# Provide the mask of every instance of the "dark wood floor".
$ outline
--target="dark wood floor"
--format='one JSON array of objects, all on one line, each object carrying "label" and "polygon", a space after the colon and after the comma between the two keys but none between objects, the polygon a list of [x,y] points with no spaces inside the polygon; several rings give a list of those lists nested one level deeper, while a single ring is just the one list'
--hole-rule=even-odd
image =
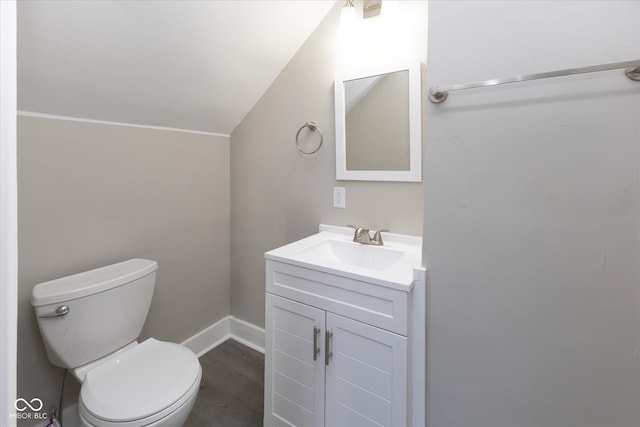
[{"label": "dark wood floor", "polygon": [[238,427],[246,427],[263,426],[264,372],[264,355],[237,342],[230,339],[201,357],[200,361],[203,371],[199,393],[193,410],[184,427],[205,427],[209,426]]}]

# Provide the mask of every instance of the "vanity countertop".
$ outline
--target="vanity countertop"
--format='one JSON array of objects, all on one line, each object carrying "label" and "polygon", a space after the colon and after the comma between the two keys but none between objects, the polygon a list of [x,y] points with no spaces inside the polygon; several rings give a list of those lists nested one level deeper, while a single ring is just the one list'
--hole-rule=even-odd
[{"label": "vanity countertop", "polygon": [[381,233],[385,244],[381,246],[367,245],[353,242],[354,230],[350,228],[320,224],[318,233],[267,252],[264,258],[271,260],[364,281],[377,285],[410,292],[415,281],[416,268],[423,272],[421,256],[422,252],[422,238],[385,232]]}]

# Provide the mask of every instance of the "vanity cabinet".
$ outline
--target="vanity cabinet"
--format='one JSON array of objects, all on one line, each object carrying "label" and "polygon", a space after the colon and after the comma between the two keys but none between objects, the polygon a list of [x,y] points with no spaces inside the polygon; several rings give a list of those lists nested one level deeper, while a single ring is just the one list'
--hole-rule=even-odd
[{"label": "vanity cabinet", "polygon": [[267,259],[265,346],[265,426],[305,426],[322,427],[383,426],[396,427],[409,425],[408,418],[410,412],[408,394],[411,388],[409,377],[410,357],[409,335],[410,327],[411,289],[385,287],[340,275]]}]

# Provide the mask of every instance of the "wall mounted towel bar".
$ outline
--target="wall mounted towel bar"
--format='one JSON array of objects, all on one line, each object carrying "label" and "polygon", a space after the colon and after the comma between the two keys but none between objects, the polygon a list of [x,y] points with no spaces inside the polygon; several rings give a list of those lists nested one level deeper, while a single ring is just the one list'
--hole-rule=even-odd
[{"label": "wall mounted towel bar", "polygon": [[483,87],[533,80],[555,77],[619,69],[624,68],[626,76],[631,80],[640,81],[640,59],[635,60],[575,68],[525,75],[502,78],[468,83],[450,85],[446,86],[432,86],[429,90],[429,99],[434,103],[441,103],[446,100],[448,96],[448,92],[452,91]]}]

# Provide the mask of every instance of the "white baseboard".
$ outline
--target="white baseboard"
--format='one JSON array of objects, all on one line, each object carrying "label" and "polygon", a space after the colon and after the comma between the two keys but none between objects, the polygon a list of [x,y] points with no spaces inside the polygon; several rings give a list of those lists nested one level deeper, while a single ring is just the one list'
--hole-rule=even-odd
[{"label": "white baseboard", "polygon": [[229,315],[230,331],[231,338],[253,349],[264,354],[265,350],[265,330],[257,326],[242,320],[241,320]]},{"label": "white baseboard", "polygon": [[194,352],[196,356],[200,357],[212,349],[216,347],[225,341],[230,338],[229,318],[232,316],[227,316],[194,335],[183,342],[181,344]]},{"label": "white baseboard", "polygon": [[230,338],[235,340],[259,352],[264,353],[265,333],[264,329],[229,315],[184,341],[181,344],[190,349],[199,357],[200,357]]}]

